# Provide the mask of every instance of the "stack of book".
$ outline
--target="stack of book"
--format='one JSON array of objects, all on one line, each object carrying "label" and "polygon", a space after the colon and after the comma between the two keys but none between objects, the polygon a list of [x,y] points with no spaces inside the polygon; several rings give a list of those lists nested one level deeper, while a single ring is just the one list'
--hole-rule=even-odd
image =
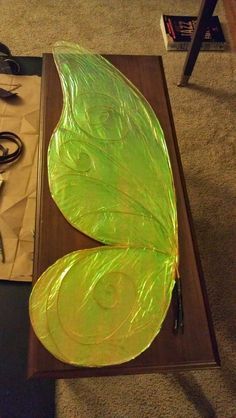
[{"label": "stack of book", "polygon": [[[197,18],[196,16],[184,16],[162,15],[160,23],[165,45],[167,50],[179,50],[184,51],[188,50],[191,40],[192,35],[196,24]],[[212,16],[210,20],[209,26],[208,26],[201,46],[201,50],[224,50],[226,43],[220,21],[218,16]]]}]

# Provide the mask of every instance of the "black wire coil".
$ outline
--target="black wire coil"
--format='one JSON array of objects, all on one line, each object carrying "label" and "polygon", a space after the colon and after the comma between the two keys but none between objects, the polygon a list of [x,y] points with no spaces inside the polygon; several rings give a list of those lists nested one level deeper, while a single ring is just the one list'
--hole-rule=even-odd
[{"label": "black wire coil", "polygon": [[[11,132],[3,131],[5,132],[0,132],[0,164],[6,164],[11,163],[15,161],[19,158],[23,151],[24,146],[22,141],[19,136]],[[9,153],[9,149],[2,143],[7,143],[5,142],[10,142],[15,144],[16,148],[13,152]]]}]

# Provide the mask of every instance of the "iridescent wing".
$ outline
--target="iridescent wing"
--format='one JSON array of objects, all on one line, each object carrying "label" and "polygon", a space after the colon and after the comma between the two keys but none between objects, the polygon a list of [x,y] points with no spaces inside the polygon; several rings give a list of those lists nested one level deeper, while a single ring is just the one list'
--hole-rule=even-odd
[{"label": "iridescent wing", "polygon": [[79,251],[67,255],[58,261],[45,272],[37,282],[31,294],[30,303],[31,308],[30,315],[32,324],[37,335],[45,347],[59,359],[68,363],[83,366],[101,366],[121,363],[134,358],[148,347],[159,331],[168,308],[174,283],[172,266],[167,256],[150,249],[130,248],[105,247]]},{"label": "iridescent wing", "polygon": [[[30,301],[31,319],[36,333],[46,347],[56,356],[64,361],[79,365],[98,366],[119,363],[130,360],[147,348],[157,334],[164,319],[170,302],[178,259],[177,217],[174,186],[169,158],[162,130],[153,110],[137,89],[117,70],[100,56],[92,54],[73,44],[59,43],[54,47],[54,56],[62,84],[64,106],[60,120],[52,136],[48,152],[48,166],[49,184],[52,196],[64,216],[76,228],[99,241],[111,246],[77,252],[67,255],[44,273],[34,288]],[[41,309],[38,302],[40,297],[43,301]]]}]

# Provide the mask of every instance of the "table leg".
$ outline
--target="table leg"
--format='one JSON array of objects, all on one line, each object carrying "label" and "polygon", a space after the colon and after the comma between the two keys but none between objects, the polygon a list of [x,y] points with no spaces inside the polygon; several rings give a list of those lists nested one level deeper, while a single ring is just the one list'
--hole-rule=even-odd
[{"label": "table leg", "polygon": [[197,58],[199,53],[202,41],[211,17],[213,14],[215,7],[217,3],[217,0],[202,0],[199,13],[198,18],[189,49],[186,58],[180,82],[179,82],[178,86],[186,86],[191,75]]}]

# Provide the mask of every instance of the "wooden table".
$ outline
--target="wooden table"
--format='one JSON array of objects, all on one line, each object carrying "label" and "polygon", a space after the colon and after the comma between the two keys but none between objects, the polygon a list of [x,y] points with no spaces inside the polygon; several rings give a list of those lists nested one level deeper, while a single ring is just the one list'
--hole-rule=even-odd
[{"label": "wooden table", "polygon": [[[79,368],[64,364],[57,360],[43,348],[31,328],[30,333],[28,377],[51,377],[60,378],[161,372],[162,371],[192,369],[219,366],[219,359],[215,337],[208,305],[207,296],[194,234],[182,169],[161,57],[152,56],[106,56],[109,60],[131,80],[142,92],[154,109],[164,130],[173,170],[177,195],[179,227],[180,257],[180,272],[182,279],[184,312],[185,316],[184,333],[174,334],[173,329],[174,313],[172,303],[161,331],[149,348],[136,359],[122,365],[99,368]],[[47,267],[65,254],[77,249],[90,248],[100,244],[75,230],[64,218],[51,198],[48,187],[47,168],[47,148],[52,133],[59,119],[62,107],[62,96],[60,84],[56,69],[51,54],[44,54],[43,61],[41,111],[41,129],[37,199],[36,243],[34,265],[34,282]]]}]

